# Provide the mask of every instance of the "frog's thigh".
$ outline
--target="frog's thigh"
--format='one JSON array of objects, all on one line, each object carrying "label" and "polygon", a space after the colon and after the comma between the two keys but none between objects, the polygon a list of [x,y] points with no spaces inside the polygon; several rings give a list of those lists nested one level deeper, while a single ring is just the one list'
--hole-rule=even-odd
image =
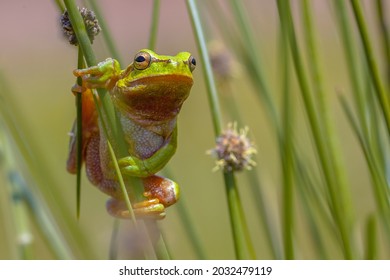
[{"label": "frog's thigh", "polygon": [[161,204],[167,207],[177,202],[180,196],[180,192],[179,187],[177,183],[169,179],[159,176],[153,175],[143,179],[143,182],[146,195],[149,198],[157,198]]}]

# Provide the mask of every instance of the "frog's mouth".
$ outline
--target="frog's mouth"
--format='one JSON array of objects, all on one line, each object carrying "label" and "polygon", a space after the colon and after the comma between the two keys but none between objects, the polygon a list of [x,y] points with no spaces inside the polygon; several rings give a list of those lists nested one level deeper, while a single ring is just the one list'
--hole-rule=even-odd
[{"label": "frog's mouth", "polygon": [[193,80],[191,76],[183,75],[176,75],[171,74],[167,75],[150,76],[142,78],[129,82],[125,87],[117,88],[115,96],[113,96],[114,102],[122,112],[125,111],[131,119],[140,123],[151,122],[165,122],[176,117],[180,110],[183,103],[188,97],[193,84]]}]

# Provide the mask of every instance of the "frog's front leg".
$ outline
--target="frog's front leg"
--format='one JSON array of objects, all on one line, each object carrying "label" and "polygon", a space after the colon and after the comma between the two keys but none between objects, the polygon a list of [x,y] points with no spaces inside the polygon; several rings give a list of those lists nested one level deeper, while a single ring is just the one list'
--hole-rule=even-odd
[{"label": "frog's front leg", "polygon": [[[180,196],[180,192],[178,184],[171,180],[166,178],[155,175],[142,179],[145,191],[144,196],[148,199],[138,203],[134,203],[132,206],[135,215],[140,218],[146,218],[161,219],[165,217],[165,208],[177,202]],[[124,200],[120,200],[113,198],[106,203],[107,211],[113,216],[120,218],[130,218],[130,215]]]},{"label": "frog's front leg", "polygon": [[108,58],[102,62],[98,63],[98,65],[94,66],[84,69],[77,69],[72,72],[77,77],[82,77],[83,81],[83,86],[90,89],[95,88],[102,88],[109,89],[113,88],[118,79],[120,79],[121,71],[119,62],[116,59]]},{"label": "frog's front leg", "polygon": [[154,174],[161,170],[167,163],[174,154],[176,150],[177,144],[177,127],[176,125],[171,135],[168,143],[167,143],[153,154],[152,156],[146,159],[140,159],[136,157],[132,156],[128,156],[120,159],[118,161],[122,173],[129,176],[140,177],[144,178]]}]

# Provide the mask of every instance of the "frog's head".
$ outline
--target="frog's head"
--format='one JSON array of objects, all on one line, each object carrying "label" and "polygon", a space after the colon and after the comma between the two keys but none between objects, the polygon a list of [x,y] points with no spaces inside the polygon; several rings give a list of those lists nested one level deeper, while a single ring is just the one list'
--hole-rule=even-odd
[{"label": "frog's head", "polygon": [[150,50],[144,49],[136,54],[133,62],[123,73],[123,78],[118,81],[114,93],[117,105],[127,112],[133,119],[163,122],[173,119],[178,113],[183,103],[188,96],[193,83],[192,71],[195,69],[196,62],[189,52],[181,52],[174,56],[169,56],[159,55]]}]

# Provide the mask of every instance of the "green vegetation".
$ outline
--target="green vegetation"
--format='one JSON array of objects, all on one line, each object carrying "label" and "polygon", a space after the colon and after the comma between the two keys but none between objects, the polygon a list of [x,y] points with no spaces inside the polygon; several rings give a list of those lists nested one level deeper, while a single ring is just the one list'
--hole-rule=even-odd
[{"label": "green vegetation", "polygon": [[[142,3],[111,4],[85,1],[85,6],[94,11],[103,31],[92,42],[74,0],[54,1],[48,19],[58,18],[66,7],[78,41],[78,48],[63,41],[63,49],[54,48],[52,55],[32,46],[28,58],[16,50],[0,73],[0,221],[4,225],[0,231],[1,259],[102,259],[109,258],[188,259],[390,259],[390,44],[388,4],[383,0],[371,1],[202,1],[188,0],[176,6],[158,0]],[[75,81],[71,72],[73,68],[93,65],[107,57],[114,57],[126,66],[138,50],[146,47],[168,54],[189,50],[197,59],[193,89],[180,114],[178,151],[162,173],[180,184],[182,197],[179,203],[167,209],[167,219],[156,222],[115,220],[106,213],[104,202],[107,198],[85,180],[84,169],[80,170],[77,179],[65,173],[66,131],[76,113],[70,88]],[[127,154],[123,139],[108,93],[99,91],[105,132],[113,146],[111,152],[113,158]],[[143,194],[137,180],[121,180],[122,190],[133,189],[138,199]],[[135,235],[141,234],[148,240],[146,248],[141,248],[142,255],[136,255]],[[124,13],[125,8],[129,14],[119,25],[111,15]],[[63,39],[54,36],[40,44],[57,45]],[[35,55],[43,57],[40,62],[28,60]],[[34,38],[26,32],[26,44]],[[49,64],[53,56],[57,65]],[[50,121],[61,117],[61,123]],[[131,201],[126,202],[131,211]]]}]

